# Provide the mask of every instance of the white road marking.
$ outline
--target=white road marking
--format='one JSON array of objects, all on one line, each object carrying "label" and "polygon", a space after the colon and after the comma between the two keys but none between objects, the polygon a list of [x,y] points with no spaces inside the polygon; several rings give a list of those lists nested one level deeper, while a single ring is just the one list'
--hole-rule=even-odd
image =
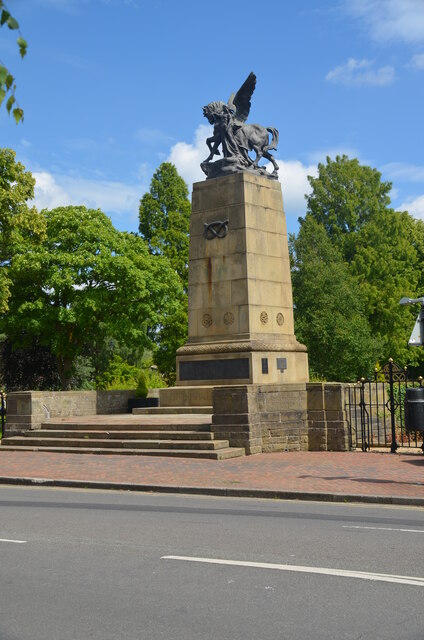
[{"label": "white road marking", "polygon": [[362,526],[344,525],[341,527],[345,528],[360,529],[376,530],[393,531],[408,532],[419,533],[423,533],[424,535],[424,529],[417,530],[413,529],[395,528],[382,527]]},{"label": "white road marking", "polygon": [[7,542],[9,543],[24,544],[28,542],[24,540],[19,540],[5,539],[1,539],[0,537],[0,542]]},{"label": "white road marking", "polygon": [[255,562],[208,558],[177,556],[164,556],[160,559],[213,564],[257,568],[285,571],[318,574],[362,579],[373,581],[378,581],[424,587],[424,577],[400,576],[396,575],[347,570],[307,566],[303,566],[280,564]]}]

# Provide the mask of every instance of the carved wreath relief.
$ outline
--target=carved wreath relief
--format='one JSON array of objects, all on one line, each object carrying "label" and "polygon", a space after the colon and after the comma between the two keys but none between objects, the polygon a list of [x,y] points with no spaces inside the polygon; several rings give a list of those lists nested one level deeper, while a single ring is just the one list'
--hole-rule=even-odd
[{"label": "carved wreath relief", "polygon": [[213,323],[213,320],[211,315],[209,314],[204,314],[202,320],[202,324],[205,328],[209,328]]},{"label": "carved wreath relief", "polygon": [[230,325],[234,323],[234,315],[232,312],[228,312],[226,313],[225,313],[223,318],[224,322],[226,325]]}]

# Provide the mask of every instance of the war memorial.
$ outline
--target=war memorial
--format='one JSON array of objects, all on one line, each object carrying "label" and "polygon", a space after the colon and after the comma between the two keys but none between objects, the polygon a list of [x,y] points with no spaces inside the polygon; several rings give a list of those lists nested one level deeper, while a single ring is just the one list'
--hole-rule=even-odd
[{"label": "war memorial", "polygon": [[[2,448],[22,447],[65,452],[154,455],[170,455],[224,459],[240,455],[291,450],[346,450],[350,447],[345,409],[345,385],[340,383],[308,383],[308,351],[295,337],[288,243],[281,185],[278,181],[278,165],[270,151],[276,150],[279,136],[276,128],[246,123],[257,78],[251,73],[241,87],[227,102],[214,101],[203,108],[203,113],[213,128],[213,135],[207,139],[209,154],[201,166],[206,179],[193,185],[189,249],[188,315],[188,340],[176,353],[177,386],[159,390],[159,408],[136,409],[124,418],[132,391],[22,392],[9,394],[7,437],[3,437]],[[258,163],[264,158],[272,164],[272,173]]]},{"label": "war memorial", "polygon": [[[319,384],[310,386],[307,399],[308,363],[306,347],[298,342],[294,333],[293,304],[287,234],[281,185],[278,181],[278,166],[270,151],[276,149],[279,135],[275,128],[246,123],[256,82],[256,76],[251,72],[243,85],[227,102],[213,102],[204,107],[203,113],[213,127],[213,136],[206,140],[210,153],[201,166],[207,180],[193,184],[189,258],[188,341],[177,353],[177,387],[160,390],[160,406],[213,405],[213,430],[216,436],[228,439],[231,445],[243,447],[247,453],[319,447],[323,431],[328,432],[328,418],[335,420],[344,433],[343,414],[339,388]],[[273,168],[272,174],[259,164],[262,158],[269,160]],[[312,413],[308,418],[308,404]]]}]

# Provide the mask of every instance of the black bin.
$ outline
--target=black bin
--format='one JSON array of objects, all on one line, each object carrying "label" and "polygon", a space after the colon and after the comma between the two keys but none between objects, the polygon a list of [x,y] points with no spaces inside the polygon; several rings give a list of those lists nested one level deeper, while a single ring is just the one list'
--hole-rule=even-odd
[{"label": "black bin", "polygon": [[407,431],[424,431],[424,387],[413,388],[411,387],[406,389],[404,408],[405,422],[405,427]]}]

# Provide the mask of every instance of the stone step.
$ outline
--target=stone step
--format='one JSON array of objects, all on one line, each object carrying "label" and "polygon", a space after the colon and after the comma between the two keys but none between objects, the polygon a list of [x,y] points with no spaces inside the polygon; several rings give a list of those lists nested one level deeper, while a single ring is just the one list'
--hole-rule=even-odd
[{"label": "stone step", "polygon": [[133,409],[132,415],[173,415],[184,414],[188,415],[195,414],[207,414],[212,415],[214,409],[210,406],[182,406],[178,407],[178,406],[173,407],[173,406],[166,407],[159,407],[137,408]]},{"label": "stone step", "polygon": [[[150,420],[147,417],[143,422],[134,420],[119,423],[105,421],[105,423],[84,421],[80,422],[57,421],[53,419],[48,422],[44,422],[40,425],[42,430],[55,431],[59,430],[74,431],[119,432],[140,431],[177,432],[181,431],[194,432],[209,432],[211,428],[211,422],[193,422],[192,416],[188,423],[185,421],[175,422],[164,420],[161,415],[161,422]],[[29,431],[29,435],[35,432]]]},{"label": "stone step", "polygon": [[21,436],[27,439],[30,438],[63,438],[67,439],[74,438],[89,440],[94,439],[127,440],[170,440],[214,440],[214,434],[209,431],[175,430],[154,430],[150,431],[144,430],[135,430],[127,431],[110,429],[106,430],[85,430],[63,429],[59,430],[47,429],[35,430],[29,431]]},{"label": "stone step", "polygon": [[203,450],[177,450],[155,449],[136,449],[114,448],[63,447],[44,447],[5,445],[1,444],[0,448],[0,452],[13,451],[32,451],[62,453],[72,453],[106,455],[130,455],[172,457],[198,458],[218,460],[224,460],[245,455],[245,451],[243,448],[229,447],[213,451]]},{"label": "stone step", "polygon": [[[229,444],[227,440],[200,440],[196,441],[186,440],[125,440],[119,441],[119,448],[124,449],[154,449],[213,450],[228,448]],[[40,438],[29,436],[15,436],[13,437],[7,437],[2,439],[2,446],[11,446],[54,447],[60,447],[64,445],[63,438],[58,438],[44,437]],[[77,438],[66,438],[66,447],[100,448],[116,448],[118,443],[114,440]]]}]

